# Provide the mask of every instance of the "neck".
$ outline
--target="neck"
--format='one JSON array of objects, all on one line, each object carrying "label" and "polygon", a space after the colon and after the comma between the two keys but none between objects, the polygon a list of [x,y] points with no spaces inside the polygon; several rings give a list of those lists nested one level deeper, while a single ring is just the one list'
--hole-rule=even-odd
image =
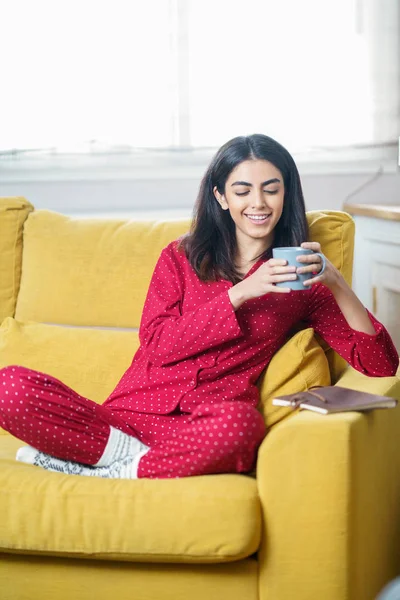
[{"label": "neck", "polygon": [[264,240],[254,240],[254,243],[243,245],[238,239],[237,241],[236,264],[239,266],[246,266],[251,265],[269,248],[270,244],[266,244]]}]

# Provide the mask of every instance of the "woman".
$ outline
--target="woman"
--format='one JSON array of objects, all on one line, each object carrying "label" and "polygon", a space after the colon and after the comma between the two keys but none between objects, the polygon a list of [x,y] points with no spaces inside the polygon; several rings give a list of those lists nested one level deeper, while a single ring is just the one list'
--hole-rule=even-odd
[{"label": "woman", "polygon": [[[304,321],[318,333],[357,370],[372,377],[394,375],[398,365],[398,356],[386,329],[365,309],[334,266],[328,262],[322,274],[320,256],[313,254],[303,255],[301,268],[287,266],[286,261],[271,258],[272,246],[300,246],[320,252],[319,243],[309,242],[304,203],[298,171],[291,156],[280,144],[263,134],[232,139],[217,152],[202,181],[190,234],[164,248],[155,268],[145,304],[139,333],[140,346],[130,366],[112,393],[102,406],[82,397],[54,378],[22,367],[13,366],[0,370],[0,426],[30,445],[19,450],[16,459],[57,471],[91,476],[131,478],[142,477],[163,478],[227,472],[248,472],[253,468],[258,448],[265,434],[264,422],[256,407],[258,400],[257,380],[275,352],[284,344],[290,331],[298,321]],[[298,272],[311,274],[300,293],[274,284],[296,279]]]}]

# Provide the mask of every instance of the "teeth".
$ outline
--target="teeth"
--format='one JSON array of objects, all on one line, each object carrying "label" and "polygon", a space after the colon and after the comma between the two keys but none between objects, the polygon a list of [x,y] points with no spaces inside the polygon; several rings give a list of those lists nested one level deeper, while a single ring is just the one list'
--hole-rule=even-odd
[{"label": "teeth", "polygon": [[245,215],[249,218],[255,220],[262,220],[266,219],[268,215]]}]

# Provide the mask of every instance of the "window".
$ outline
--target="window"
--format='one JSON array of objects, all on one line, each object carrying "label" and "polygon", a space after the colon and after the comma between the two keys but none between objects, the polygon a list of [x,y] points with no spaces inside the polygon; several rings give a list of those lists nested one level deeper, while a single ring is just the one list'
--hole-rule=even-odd
[{"label": "window", "polygon": [[191,101],[192,141],[194,145],[219,145],[239,131],[243,133],[264,132],[292,147],[338,145],[370,141],[372,134],[372,119],[365,39],[357,31],[357,14],[354,0],[336,0],[332,2],[317,0],[282,0],[270,2],[259,0],[232,0],[228,3],[210,0],[194,1],[190,2],[189,38],[191,73],[190,85]]},{"label": "window", "polygon": [[[271,135],[293,150],[369,143],[376,140],[376,107],[372,77],[378,70],[372,60],[362,0],[141,0],[14,0],[3,5],[0,44],[2,60],[2,91],[0,95],[0,150],[52,148],[77,151],[138,148],[216,147],[235,135],[261,132]],[[397,134],[398,110],[387,132]],[[393,67],[389,75],[395,83],[398,71]],[[396,0],[384,0],[396,9]]]},{"label": "window", "polygon": [[55,147],[67,150],[87,150],[91,147],[106,147],[128,144],[135,147],[148,146],[170,146],[172,137],[172,115],[175,108],[176,82],[174,78],[171,37],[171,7],[168,0],[146,0],[142,2],[126,0],[13,0],[2,7],[2,34],[0,38],[0,50],[2,58],[2,91],[0,97],[0,127],[2,148],[38,148]]}]

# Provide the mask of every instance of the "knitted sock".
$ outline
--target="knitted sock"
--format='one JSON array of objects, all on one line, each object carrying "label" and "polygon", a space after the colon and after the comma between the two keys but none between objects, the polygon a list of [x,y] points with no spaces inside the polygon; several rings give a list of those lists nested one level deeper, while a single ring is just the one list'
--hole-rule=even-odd
[{"label": "knitted sock", "polygon": [[132,456],[146,451],[150,448],[138,440],[138,439],[123,432],[111,426],[110,427],[110,432],[108,440],[102,455],[97,463],[95,463],[94,467],[101,467],[108,466],[115,462],[123,459],[127,456]]},{"label": "knitted sock", "polygon": [[107,478],[136,479],[139,461],[150,448],[138,440],[112,427],[111,426],[109,439],[103,454],[98,462],[93,467],[76,462],[59,459],[42,452],[30,446],[26,446],[19,449],[16,456],[16,460],[44,468],[50,471],[69,474]]}]

